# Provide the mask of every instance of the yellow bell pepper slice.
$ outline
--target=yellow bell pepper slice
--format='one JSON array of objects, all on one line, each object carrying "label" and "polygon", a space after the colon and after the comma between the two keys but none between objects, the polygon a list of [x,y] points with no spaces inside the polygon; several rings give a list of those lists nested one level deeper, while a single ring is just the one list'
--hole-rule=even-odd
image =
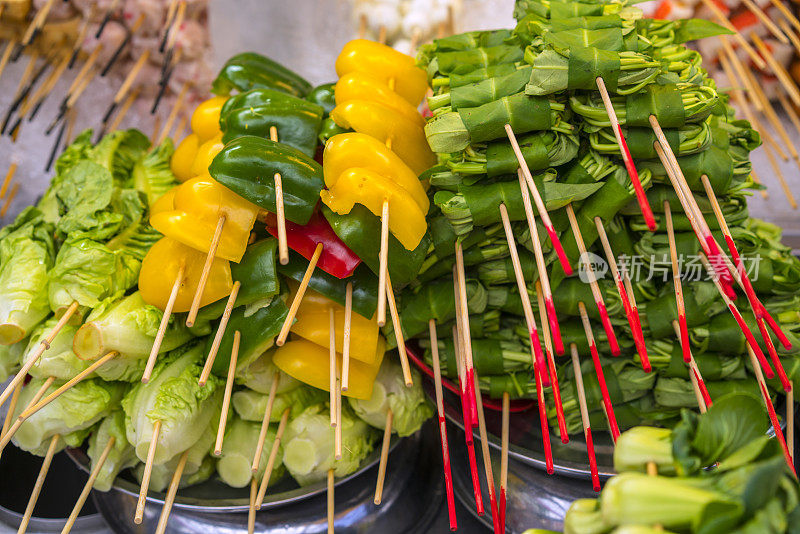
[{"label": "yellow bell pepper slice", "polygon": [[330,116],[338,126],[374,137],[384,144],[391,143],[391,148],[410,169],[418,176],[436,163],[436,159],[428,144],[423,128],[400,115],[390,107],[376,102],[365,100],[351,100],[341,105],[337,105],[332,111]]},{"label": "yellow bell pepper slice", "polygon": [[174,201],[177,190],[179,186],[175,186],[165,193],[150,206],[150,217],[158,213],[170,211],[174,210]]},{"label": "yellow bell pepper slice", "polygon": [[200,145],[200,140],[198,135],[193,133],[184,138],[174,151],[170,161],[170,167],[173,173],[179,181],[184,182],[196,176],[192,171],[193,166],[198,154],[198,150]]},{"label": "yellow bell pepper slice", "polygon": [[[175,313],[185,312],[189,311],[202,271],[207,255],[165,236],[152,246],[143,260],[139,275],[138,288],[145,302],[164,310],[166,306],[181,265],[184,265],[184,274],[173,309]],[[200,302],[202,307],[229,295],[232,289],[233,283],[229,261],[216,257],[212,263],[209,277]]]},{"label": "yellow bell pepper slice", "polygon": [[[328,299],[312,290],[307,290],[296,315],[296,320],[292,326],[290,331],[300,337],[327,348],[330,348],[330,309],[334,310],[335,338],[336,351],[342,354],[344,343],[344,323],[345,307]],[[379,336],[379,328],[375,319],[368,319],[356,313],[352,313],[351,320],[350,353],[351,358],[370,364],[374,363]],[[296,292],[296,284],[290,284],[292,292]],[[316,293],[314,297],[308,298],[311,293]],[[286,300],[291,301],[293,294]]]},{"label": "yellow bell pepper slice", "polygon": [[198,177],[184,183],[178,187],[173,200],[174,209],[153,214],[150,218],[151,225],[162,234],[202,252],[207,253],[209,249],[220,218],[225,215],[225,221],[215,256],[236,262],[240,261],[245,251],[253,225],[260,208],[242,198],[212,179]]},{"label": "yellow bell pepper slice", "polygon": [[340,78],[335,87],[335,101],[338,106],[352,100],[366,100],[380,103],[393,109],[410,121],[424,128],[426,122],[417,108],[410,104],[381,79],[369,73],[356,71],[346,74]]},{"label": "yellow bell pepper slice", "polygon": [[211,179],[208,169],[216,155],[225,147],[222,141],[222,133],[199,145],[197,154],[193,163],[191,171],[195,177],[199,176]]},{"label": "yellow bell pepper slice", "polygon": [[342,77],[350,72],[367,72],[382,80],[413,106],[418,106],[426,93],[428,88],[426,71],[416,66],[415,58],[397,51],[386,45],[363,39],[356,39],[347,43],[336,60],[335,67],[338,76]]},{"label": "yellow bell pepper slice", "polygon": [[330,189],[322,190],[320,194],[322,200],[330,209],[339,214],[348,214],[356,203],[362,204],[377,216],[381,217],[384,200],[388,200],[389,208],[389,229],[406,249],[413,250],[418,246],[427,229],[425,216],[411,196],[398,185],[385,177],[371,170],[355,167],[344,172]]},{"label": "yellow bell pepper slice", "polygon": [[222,96],[215,96],[203,102],[196,108],[191,117],[191,128],[203,143],[204,142],[222,134],[219,123],[221,110],[228,97]]},{"label": "yellow bell pepper slice", "polygon": [[332,187],[343,173],[349,168],[356,167],[369,169],[393,181],[409,193],[425,215],[429,210],[429,200],[422,183],[414,172],[391,150],[383,143],[371,136],[359,133],[347,133],[334,136],[328,140],[324,150],[323,159],[323,170],[326,187]]},{"label": "yellow bell pepper slice", "polygon": [[[329,349],[302,339],[288,342],[274,351],[273,356],[273,362],[280,370],[296,379],[319,389],[330,391],[330,358]],[[378,345],[374,361],[370,365],[354,359],[350,362],[348,390],[341,392],[343,396],[366,400],[371,398],[375,379],[380,368],[385,351],[385,344],[381,338]],[[342,362],[341,354],[337,354],[337,366],[341,370]]]}]

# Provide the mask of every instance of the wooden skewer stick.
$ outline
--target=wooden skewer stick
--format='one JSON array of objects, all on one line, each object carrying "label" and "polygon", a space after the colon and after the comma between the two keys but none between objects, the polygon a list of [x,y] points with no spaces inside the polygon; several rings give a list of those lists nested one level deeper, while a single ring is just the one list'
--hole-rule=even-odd
[{"label": "wooden skewer stick", "polygon": [[[274,173],[274,179],[276,202],[276,214],[277,224],[278,242],[279,260],[282,265],[288,264],[289,259],[288,252],[288,248],[286,232],[286,222],[285,218],[283,194],[282,181],[281,173]],[[271,141],[278,142],[278,135],[276,126],[270,126],[270,137]]]},{"label": "wooden skewer stick", "polygon": [[9,168],[0,188],[0,199],[5,198],[8,188],[15,174],[18,167],[18,164],[15,158],[12,158],[12,162],[9,166]]},{"label": "wooden skewer stick", "polygon": [[748,346],[748,354],[750,358],[752,367],[754,371],[769,418],[776,436],[781,446],[787,463],[796,477],[795,469],[793,464],[792,457],[779,422],[777,416],[776,412],[768,391],[765,380],[752,349]]},{"label": "wooden skewer stick", "polygon": [[255,476],[251,479],[250,496],[248,514],[248,534],[254,534],[255,530],[256,509],[255,504],[258,491],[258,482]]},{"label": "wooden skewer stick", "polygon": [[548,322],[553,336],[553,340],[556,354],[564,354],[564,347],[554,303],[549,277],[538,233],[538,228],[532,208],[528,189],[524,181],[524,177],[522,171],[518,170],[518,177],[520,184],[521,194],[531,237],[537,268],[539,279],[544,297],[544,308],[546,311],[547,322],[543,317],[542,323]]},{"label": "wooden skewer stick", "polygon": [[[73,80],[60,106],[61,110],[67,108],[67,102],[72,94],[76,91],[84,79],[94,67],[97,60],[104,47],[103,43],[98,43],[89,55]],[[146,50],[143,55],[147,54]]]},{"label": "wooden skewer stick", "polygon": [[348,282],[346,286],[345,301],[343,336],[342,367],[342,383],[341,387],[342,391],[347,391],[349,387],[350,350],[351,339],[352,307],[353,289],[352,282]]},{"label": "wooden skewer stick", "polygon": [[116,436],[111,436],[97,461],[93,467],[90,475],[61,533],[62,534],[68,534],[71,530],[81,511],[89,495],[100,472],[116,442]]},{"label": "wooden skewer stick", "polygon": [[402,325],[397,307],[395,298],[389,275],[387,272],[386,285],[387,298],[394,331],[405,385],[409,388],[413,386],[413,379],[411,372],[407,354],[404,336],[402,330]]},{"label": "wooden skewer stick", "polygon": [[657,227],[654,216],[631,155],[625,139],[615,110],[603,78],[598,76],[595,81],[602,99],[619,147],[625,166],[635,190],[636,197],[645,221],[650,231],[655,231]]},{"label": "wooden skewer stick", "polygon": [[19,188],[19,183],[15,182],[12,187],[11,191],[3,205],[0,211],[0,218],[5,217],[12,203],[18,192]]},{"label": "wooden skewer stick", "polygon": [[508,486],[508,463],[509,441],[509,431],[510,401],[508,392],[503,391],[502,399],[501,432],[501,463],[500,486],[500,493],[498,506],[499,522],[500,527],[499,532],[506,533],[506,506]]},{"label": "wooden skewer stick", "polygon": [[103,124],[107,123],[115,109],[116,109],[123,100],[134,82],[149,58],[150,54],[150,49],[145,49],[134,65],[128,73],[122,84],[115,95],[112,103],[109,107],[104,116],[102,122]]},{"label": "wooden skewer stick", "polygon": [[[0,440],[0,454],[1,454],[6,445],[9,443],[13,436],[22,424],[25,421],[19,418],[18,417],[2,436]],[[31,400],[25,408],[27,409],[36,404],[53,384],[55,380],[55,376],[49,376],[36,392]],[[9,412],[9,417],[13,417],[13,412]]]},{"label": "wooden skewer stick", "polygon": [[[572,269],[559,238],[554,228],[546,208],[526,162],[512,128],[509,124],[505,124],[505,129],[511,145],[519,164],[528,187],[533,195],[533,199],[539,213],[541,219],[559,259],[560,264],[566,275],[572,275]],[[532,236],[535,229],[530,228]]]},{"label": "wooden skewer stick", "polygon": [[[138,97],[140,92],[139,88],[136,88],[130,92],[114,118],[111,124],[108,128],[108,131],[114,131],[118,129],[131,107]],[[101,138],[104,133],[106,126],[101,126]]]},{"label": "wooden skewer stick", "polygon": [[585,440],[587,445],[587,451],[590,467],[591,477],[594,491],[599,492],[601,489],[593,441],[590,421],[583,380],[579,359],[577,347],[575,343],[570,343],[570,349],[572,365],[575,378],[582,423],[584,431]]},{"label": "wooden skewer stick", "polygon": [[374,505],[380,505],[382,501],[383,491],[391,439],[393,416],[393,411],[389,408],[386,415],[384,432],[380,457],[374,497]]},{"label": "wooden skewer stick", "polygon": [[159,131],[161,128],[161,119],[162,121],[161,115],[156,115],[154,121],[153,126],[153,130],[150,137],[150,145],[155,146],[157,139]]},{"label": "wooden skewer stick", "polygon": [[221,343],[225,332],[241,286],[240,282],[236,280],[233,285],[221,318],[214,338],[198,382],[201,387],[205,385],[210,375]]},{"label": "wooden skewer stick", "polygon": [[335,486],[334,469],[329,469],[327,476],[327,516],[328,534],[334,534],[334,529],[335,509],[334,490]]},{"label": "wooden skewer stick", "polygon": [[297,312],[316,265],[323,250],[323,243],[318,243],[312,256],[292,302],[290,306],[288,314],[284,322],[278,337],[275,342],[276,346],[281,346],[285,343]]},{"label": "wooden skewer stick", "polygon": [[[751,169],[750,175],[752,178],[754,183],[758,185],[762,185],[763,183],[755,171]],[[769,199],[768,192],[765,188],[760,190],[760,194],[761,194],[763,199],[765,200]]]},{"label": "wooden skewer stick", "polygon": [[590,287],[593,294],[600,317],[602,325],[607,336],[609,345],[613,356],[618,356],[621,352],[617,339],[606,308],[603,296],[598,283],[594,268],[588,257],[588,252],[578,223],[571,203],[566,206],[566,210],[572,231],[577,244],[586,273],[589,278]]},{"label": "wooden skewer stick", "polygon": [[184,20],[186,9],[186,0],[181,0],[178,5],[174,18],[171,22],[167,32],[166,51],[165,57],[166,63],[169,63],[175,48],[175,43],[177,39],[177,35]]},{"label": "wooden skewer stick", "polygon": [[19,417],[22,420],[28,419],[29,417],[43,408],[90,375],[98,368],[119,354],[117,351],[111,351],[94,362],[88,367],[66,382],[55,391],[32,407],[26,409]]},{"label": "wooden skewer stick", "polygon": [[601,243],[609,266],[616,283],[617,287],[628,321],[637,351],[644,371],[649,373],[652,368],[650,363],[638,313],[638,309],[632,304],[624,283],[623,278],[619,270],[616,259],[601,218],[596,216],[594,220]]},{"label": "wooden skewer stick", "polygon": [[330,426],[334,429],[337,425],[337,405],[336,386],[337,364],[335,338],[335,314],[333,308],[329,308],[329,398],[330,420]]},{"label": "wooden skewer stick", "polygon": [[663,204],[669,244],[671,262],[673,274],[674,289],[676,298],[679,329],[679,338],[683,353],[683,359],[685,363],[689,363],[692,359],[683,293],[682,289],[681,274],[677,251],[672,215],[669,201],[665,200]]},{"label": "wooden skewer stick", "polygon": [[545,350],[545,357],[547,361],[547,366],[555,404],[559,429],[559,434],[561,441],[565,444],[569,442],[569,438],[565,420],[561,395],[553,353],[551,338],[549,328],[547,324],[545,308],[540,280],[537,280],[535,285],[542,328]]},{"label": "wooden skewer stick", "polygon": [[620,434],[604,375],[590,321],[583,301],[578,303],[580,314],[592,357],[601,392],[604,410],[608,419],[609,427],[613,440],[616,441]]},{"label": "wooden skewer stick", "polygon": [[498,509],[493,471],[487,432],[480,388],[476,388],[476,403],[477,407],[479,435],[481,440],[481,450],[489,495],[492,520],[494,528],[494,532],[499,532],[499,521],[500,517]]},{"label": "wooden skewer stick", "polygon": [[389,205],[388,200],[384,200],[382,207],[381,224],[381,235],[379,259],[378,305],[377,312],[377,322],[380,327],[384,326],[386,321],[386,278],[388,270],[388,246],[389,224]]},{"label": "wooden skewer stick", "polygon": [[37,502],[54,455],[56,447],[60,439],[60,435],[56,434],[51,439],[46,454],[44,458],[32,492],[25,510],[22,520],[18,529],[18,534],[22,534],[26,532]]},{"label": "wooden skewer stick", "polygon": [[11,56],[12,52],[16,46],[16,41],[12,38],[6,45],[0,58],[0,77],[5,69]]},{"label": "wooden skewer stick", "polygon": [[539,412],[540,427],[543,438],[543,443],[547,473],[552,475],[554,470],[549,431],[549,425],[547,417],[542,377],[545,371],[539,367],[535,362],[533,368]]},{"label": "wooden skewer stick", "polygon": [[443,403],[443,395],[438,343],[438,338],[436,330],[436,324],[434,319],[429,319],[429,332],[431,345],[432,361],[434,376],[434,383],[436,399],[436,404],[442,450],[444,476],[450,527],[452,532],[457,529],[457,521],[456,517],[453,487],[446,427],[446,422]]},{"label": "wooden skewer stick", "polygon": [[190,87],[190,82],[186,81],[182,86],[171,109],[167,119],[159,136],[156,145],[160,145],[169,134],[180,111],[184,103]]},{"label": "wooden skewer stick", "polygon": [[752,12],[774,37],[784,44],[790,44],[790,42],[786,35],[781,31],[767,14],[752,0],[742,0],[742,3],[746,6],[748,10]]},{"label": "wooden skewer stick", "polygon": [[39,359],[45,350],[49,349],[51,344],[60,331],[66,324],[78,309],[78,304],[76,300],[68,307],[50,333],[45,339],[41,340],[35,351],[28,359],[10,382],[0,396],[0,407],[7,400],[16,386],[22,382],[30,369]]},{"label": "wooden skewer stick", "polygon": [[277,457],[281,440],[285,430],[290,412],[290,408],[286,408],[283,413],[274,439],[266,467],[258,492],[256,503],[256,509],[260,509],[264,500],[266,492]]},{"label": "wooden skewer stick", "polygon": [[105,77],[121,55],[123,51],[130,42],[133,36],[141,27],[145,19],[145,13],[141,13],[130,28],[125,37],[113,53],[111,57],[100,73],[101,77]]},{"label": "wooden skewer stick", "polygon": [[30,121],[34,118],[47,96],[52,92],[56,84],[63,74],[66,69],[68,63],[69,57],[65,55],[61,59],[57,65],[44,81],[29,98],[26,99],[21,108],[20,113],[20,119],[30,112],[28,119]]},{"label": "wooden skewer stick", "polygon": [[222,449],[230,404],[236,369],[241,339],[241,331],[235,330],[233,340],[231,354],[225,389],[223,399],[220,420],[217,433],[214,451],[214,456],[220,456],[222,453]]},{"label": "wooden skewer stick", "polygon": [[174,55],[168,55],[166,59],[172,58],[170,62],[165,60],[164,66],[164,70],[158,84],[159,88],[155,99],[150,111],[151,115],[155,115],[162,99],[168,87],[171,78],[175,70],[175,67],[179,62],[183,52],[183,48],[178,48],[174,53]]},{"label": "wooden skewer stick", "polygon": [[785,91],[778,91],[777,97],[782,107],[792,123],[795,129],[797,134],[800,135],[800,117],[795,109],[791,103],[787,99]]},{"label": "wooden skewer stick", "polygon": [[334,456],[335,460],[342,460],[342,426],[341,422],[342,418],[342,405],[341,382],[340,378],[337,374],[336,387],[336,410],[337,424],[334,430]]},{"label": "wooden skewer stick", "polygon": [[795,198],[791,188],[785,178],[781,169],[768,145],[763,146],[766,155],[776,177],[777,177],[783,191],[792,209],[796,210],[798,206],[797,200]]},{"label": "wooden skewer stick", "polygon": [[149,380],[156,362],[157,356],[164,338],[179,290],[184,281],[185,265],[181,264],[172,287],[167,303],[165,307],[159,327],[145,367],[141,381],[146,384]]},{"label": "wooden skewer stick", "polygon": [[254,475],[258,472],[260,465],[261,458],[270,421],[274,403],[280,379],[280,372],[276,371],[273,376],[273,380],[271,385],[263,418],[252,465],[252,471]]},{"label": "wooden skewer stick", "polygon": [[20,43],[20,48],[18,53],[21,52],[22,48],[26,47],[30,45],[41,29],[53,5],[55,0],[48,0],[34,16],[31,22],[26,29],[26,30]]},{"label": "wooden skewer stick", "polygon": [[[718,23],[733,32],[733,36],[759,69],[766,69],[767,65],[764,60],[753,48],[740,32],[733,26],[719,7],[711,0],[701,0],[706,7],[711,10],[714,15],[718,19]],[[723,38],[728,37],[723,35]]]},{"label": "wooden skewer stick", "polygon": [[165,20],[163,36],[159,48],[159,52],[162,53],[165,51],[170,32],[176,13],[178,5],[178,0],[171,0],[169,4]]},{"label": "wooden skewer stick", "polygon": [[192,327],[198,314],[202,297],[210,274],[210,270],[214,260],[227,217],[224,214],[220,216],[208,250],[207,255],[193,299],[186,322],[187,327]]},{"label": "wooden skewer stick", "polygon": [[363,40],[365,37],[368,23],[368,19],[366,13],[362,13],[359,17],[358,38]]},{"label": "wooden skewer stick", "polygon": [[[4,438],[6,433],[8,432],[13,418],[21,391],[23,386],[23,382],[19,382],[15,388],[9,404],[2,428],[0,431],[0,439]],[[2,449],[0,449],[0,456],[2,453]]]},{"label": "wooden skewer stick", "polygon": [[753,42],[769,65],[770,68],[783,86],[796,105],[800,106],[800,90],[782,65],[776,60],[760,37],[755,33],[751,31],[750,37]]},{"label": "wooden skewer stick", "polygon": [[154,459],[161,428],[162,420],[158,420],[153,423],[153,430],[141,482],[140,491],[136,507],[134,519],[134,524],[141,524],[143,519],[147,496]]},{"label": "wooden skewer stick", "polygon": [[188,458],[189,450],[187,449],[181,455],[168,488],[167,492],[157,526],[156,530],[156,534],[163,534],[166,530],[168,520],[176,495],[181,478]]},{"label": "wooden skewer stick", "polygon": [[97,31],[95,34],[95,39],[100,39],[103,32],[112,15],[116,12],[120,0],[112,0],[112,2],[102,19]]},{"label": "wooden skewer stick", "polygon": [[771,2],[794,27],[800,32],[800,20],[779,0],[770,0]]},{"label": "wooden skewer stick", "polygon": [[[712,403],[709,393],[704,380],[694,358],[691,354],[691,348],[689,345],[688,350],[690,355],[690,359],[688,363],[688,369],[690,378],[700,412],[705,413]],[[681,340],[680,327],[676,320],[672,320],[672,326],[679,344],[685,349]]]},{"label": "wooden skewer stick", "polygon": [[[461,345],[462,341],[459,331],[459,323],[456,319],[456,323],[453,327],[452,332],[454,343],[454,356],[456,359],[456,364],[461,392],[462,414],[464,421],[465,428],[470,429],[464,433],[468,452],[468,459],[473,488],[473,493],[476,503],[476,511],[480,517],[484,514],[483,500],[477,466],[474,444],[473,428],[471,425],[471,417],[468,398],[466,398],[465,391],[466,375],[464,359]],[[460,307],[456,298],[456,308]],[[456,316],[458,319],[458,310],[456,310]]]},{"label": "wooden skewer stick", "polygon": [[455,249],[456,261],[454,267],[455,297],[456,303],[456,322],[460,339],[461,353],[465,371],[464,382],[461,389],[466,395],[467,410],[466,414],[469,415],[469,432],[477,423],[474,370],[469,321],[469,312],[466,291],[465,271],[462,244],[456,240]]}]

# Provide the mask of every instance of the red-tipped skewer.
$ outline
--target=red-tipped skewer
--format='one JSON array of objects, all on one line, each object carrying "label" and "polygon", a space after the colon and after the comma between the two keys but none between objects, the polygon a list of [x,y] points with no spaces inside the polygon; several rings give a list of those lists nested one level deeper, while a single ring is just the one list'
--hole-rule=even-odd
[{"label": "red-tipped skewer", "polygon": [[691,353],[691,346],[686,347],[682,344],[681,337],[680,328],[677,321],[673,319],[672,325],[676,335],[683,349],[688,350],[690,358],[688,363],[690,380],[693,386],[699,407],[701,413],[705,413],[712,403],[708,390],[697,365]]},{"label": "red-tipped skewer", "polygon": [[556,410],[561,441],[565,444],[569,442],[569,438],[564,415],[560,389],[554,359],[550,334],[546,319],[546,313],[544,305],[543,293],[540,280],[537,280],[535,286],[540,314],[542,323],[542,330],[545,348],[545,355],[547,362]]},{"label": "red-tipped skewer", "polygon": [[456,317],[460,335],[463,360],[465,368],[465,381],[464,385],[470,418],[470,428],[478,425],[476,409],[474,368],[472,351],[466,290],[466,279],[462,247],[460,242],[455,243],[455,253],[454,280],[456,284]]},{"label": "red-tipped skewer", "polygon": [[592,481],[594,491],[599,492],[601,489],[593,441],[588,409],[578,354],[577,347],[573,342],[570,346],[571,358],[575,379],[581,416],[586,443]]},{"label": "red-tipped skewer", "polygon": [[674,229],[670,205],[669,201],[665,200],[663,204],[668,237],[673,275],[674,287],[677,307],[680,343],[682,348],[684,362],[689,363],[692,359],[685,308],[681,279],[681,273],[678,260]]}]

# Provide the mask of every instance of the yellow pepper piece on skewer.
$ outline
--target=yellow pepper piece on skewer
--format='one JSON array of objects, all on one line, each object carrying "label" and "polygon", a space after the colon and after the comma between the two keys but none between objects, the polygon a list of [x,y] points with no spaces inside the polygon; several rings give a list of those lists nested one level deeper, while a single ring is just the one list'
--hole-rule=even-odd
[{"label": "yellow pepper piece on skewer", "polygon": [[413,106],[419,105],[427,91],[427,75],[425,71],[417,66],[414,58],[398,51],[386,45],[363,39],[356,39],[346,43],[337,59],[335,65],[337,75],[341,77],[352,72],[367,72],[389,84],[390,80],[394,80],[396,92]]},{"label": "yellow pepper piece on skewer", "polygon": [[193,176],[198,177],[211,178],[208,169],[216,155],[225,147],[222,141],[222,135],[220,132],[218,135],[206,141],[199,145],[197,153],[191,169]]},{"label": "yellow pepper piece on skewer", "polygon": [[[138,283],[140,293],[145,302],[164,310],[181,266],[184,266],[184,274],[173,309],[177,313],[189,311],[207,255],[165,236],[153,245],[143,260]],[[201,307],[230,295],[233,284],[229,261],[216,257],[212,262],[209,278],[201,299]]]},{"label": "yellow pepper piece on skewer", "polygon": [[179,186],[175,186],[158,198],[150,207],[150,214],[151,218],[155,214],[174,210],[174,201],[177,190]]},{"label": "yellow pepper piece on skewer", "polygon": [[240,261],[245,251],[259,208],[231,191],[212,179],[197,177],[178,186],[173,201],[174,209],[153,214],[150,218],[151,225],[162,234],[200,251],[205,254],[210,248],[215,231],[221,217],[226,217],[216,254],[216,256],[236,262]]},{"label": "yellow pepper piece on skewer", "polygon": [[422,184],[415,173],[392,151],[383,143],[371,136],[359,133],[347,133],[334,136],[328,142],[325,147],[323,158],[324,163],[323,168],[325,184],[330,188],[335,184],[341,174],[351,167],[365,168],[375,172],[393,181],[409,193],[418,205],[423,214],[427,214],[429,207],[429,200]]},{"label": "yellow pepper piece on skewer", "polygon": [[331,117],[337,125],[374,137],[384,144],[391,143],[391,150],[395,152],[415,174],[419,175],[436,163],[436,159],[428,144],[423,128],[407,119],[388,106],[376,102],[365,100],[352,100],[337,106],[331,111]]},{"label": "yellow pepper piece on skewer", "polygon": [[424,215],[412,197],[401,187],[387,178],[371,170],[357,167],[346,170],[331,188],[320,193],[323,202],[333,211],[340,214],[348,214],[356,203],[362,204],[377,216],[381,217],[384,200],[389,202],[389,229],[406,249],[413,250],[418,246],[427,229],[427,224]]},{"label": "yellow pepper piece on skewer", "polygon": [[[273,362],[280,370],[296,379],[319,389],[329,391],[330,385],[330,358],[329,349],[303,339],[288,342],[274,351],[273,356]],[[367,400],[371,398],[375,379],[380,369],[385,350],[385,344],[381,337],[378,345],[374,362],[369,364],[357,360],[351,359],[349,373],[349,386],[347,391],[342,391],[342,395],[359,399]],[[338,366],[341,370],[342,362],[341,354],[337,354]]]},{"label": "yellow pepper piece on skewer", "polygon": [[176,148],[170,160],[170,167],[173,173],[179,181],[184,182],[196,176],[192,171],[193,166],[198,154],[198,150],[200,145],[200,140],[197,134],[192,133],[183,139]]},{"label": "yellow pepper piece on skewer", "polygon": [[202,143],[221,134],[220,123],[219,125],[221,110],[228,98],[223,96],[215,96],[203,102],[196,108],[191,117],[191,129],[197,135]]},{"label": "yellow pepper piece on skewer", "polygon": [[335,87],[335,101],[338,106],[352,100],[365,100],[377,102],[391,108],[410,121],[424,128],[426,122],[416,107],[410,104],[396,92],[383,80],[369,73],[356,71],[346,74],[340,78]]}]

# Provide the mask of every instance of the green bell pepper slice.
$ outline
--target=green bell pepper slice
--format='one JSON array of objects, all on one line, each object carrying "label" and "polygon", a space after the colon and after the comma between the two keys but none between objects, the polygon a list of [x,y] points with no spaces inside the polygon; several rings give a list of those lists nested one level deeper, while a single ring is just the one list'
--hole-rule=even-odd
[{"label": "green bell pepper slice", "polygon": [[335,82],[317,85],[312,91],[305,96],[306,100],[323,108],[324,112],[324,117],[327,117],[336,105],[335,98]]},{"label": "green bell pepper slice", "polygon": [[219,95],[229,95],[234,90],[245,92],[255,88],[270,88],[300,97],[307,95],[312,87],[310,83],[299,75],[265,56],[252,52],[244,52],[231,57],[224,65],[212,84],[212,93]]}]

